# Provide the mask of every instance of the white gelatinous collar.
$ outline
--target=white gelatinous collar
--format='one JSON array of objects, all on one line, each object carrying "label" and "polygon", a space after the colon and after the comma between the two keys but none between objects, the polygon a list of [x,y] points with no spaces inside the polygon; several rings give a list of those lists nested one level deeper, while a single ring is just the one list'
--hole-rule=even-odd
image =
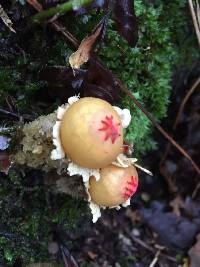
[{"label": "white gelatinous collar", "polygon": [[122,109],[116,106],[113,106],[113,107],[117,113],[118,113],[120,117],[122,122],[122,126],[123,128],[127,128],[129,125],[131,121],[131,114],[129,109]]},{"label": "white gelatinous collar", "polygon": [[[55,145],[55,149],[53,151],[52,149],[51,158],[52,160],[56,160],[63,159],[65,156],[65,154],[61,144],[60,135],[60,129],[61,121],[64,115],[64,114],[69,107],[71,105],[79,100],[81,98],[78,96],[73,96],[68,99],[68,103],[57,108],[57,120],[54,126],[53,127],[53,144]],[[129,110],[127,109],[122,109],[118,107],[114,106],[113,107],[119,115],[121,119],[123,128],[127,128],[130,123],[131,119],[131,115]]]},{"label": "white gelatinous collar", "polygon": [[[100,208],[104,208],[105,209],[107,207],[101,206],[100,206],[92,202],[91,199],[88,189],[89,189],[89,179],[92,175],[93,176],[99,181],[100,177],[99,169],[92,169],[84,168],[75,164],[74,162],[70,162],[67,169],[69,176],[78,175],[82,176],[86,191],[88,195],[88,200],[91,211],[93,218],[92,220],[94,224],[101,216]],[[57,120],[54,126],[53,127],[53,144],[55,145],[55,149],[52,150],[51,155],[51,159],[54,160],[60,160],[66,157],[64,150],[63,150],[60,138],[60,131],[61,121],[64,115],[64,114],[69,107],[71,105],[79,100],[81,98],[78,96],[73,96],[68,99],[68,103],[57,108]],[[115,106],[113,107],[119,115],[121,119],[123,128],[127,128],[130,123],[131,119],[131,115],[129,110],[127,109],[121,109]],[[130,198],[121,205],[125,207],[125,206],[130,205]],[[111,207],[112,208],[114,208],[118,210],[122,207],[119,206]]]},{"label": "white gelatinous collar", "polygon": [[56,160],[63,159],[65,156],[64,150],[63,150],[60,138],[60,129],[61,121],[64,115],[64,114],[69,107],[71,105],[76,102],[80,99],[79,96],[73,96],[68,99],[68,103],[59,107],[58,106],[57,113],[57,120],[54,126],[53,127],[53,144],[55,145],[55,149],[52,150],[51,154],[51,158],[52,160]]},{"label": "white gelatinous collar", "polygon": [[[96,223],[97,221],[101,216],[101,208],[104,209],[108,208],[105,206],[99,205],[93,202],[92,203],[91,197],[89,191],[89,180],[86,182],[84,182],[85,187],[87,195],[88,195],[88,199],[89,205],[92,215],[92,219],[93,223]],[[121,205],[123,207],[128,207],[126,206],[130,205],[130,198],[128,199],[120,205],[117,206],[109,207],[109,209],[113,209],[113,208],[117,210],[121,209]],[[94,175],[97,181],[98,181],[98,178]]]}]

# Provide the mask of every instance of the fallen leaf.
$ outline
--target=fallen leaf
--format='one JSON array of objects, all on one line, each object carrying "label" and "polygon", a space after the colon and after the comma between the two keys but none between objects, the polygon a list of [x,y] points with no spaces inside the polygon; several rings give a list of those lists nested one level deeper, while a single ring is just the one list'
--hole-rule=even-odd
[{"label": "fallen leaf", "polygon": [[137,21],[134,9],[134,1],[132,0],[125,0],[117,1],[119,0],[114,0],[113,11],[114,19],[116,23],[117,29],[121,36],[125,38],[131,47],[135,46],[138,39],[138,30]]},{"label": "fallen leaf", "polygon": [[199,222],[196,222],[196,220],[190,220],[185,217],[181,216],[177,216],[171,212],[165,212],[165,206],[163,207],[157,202],[153,202],[150,209],[141,208],[140,212],[144,220],[147,224],[154,232],[158,234],[160,240],[164,245],[178,250],[182,250],[186,249],[192,245],[194,241],[196,234],[200,231],[200,227]]},{"label": "fallen leaf", "polygon": [[98,41],[102,39],[105,33],[106,26],[107,22],[107,15],[106,15],[95,28],[92,32],[91,34],[84,38],[79,46],[78,50],[69,57],[69,63],[73,70],[74,69],[79,69],[81,65],[88,61],[90,57],[90,56],[94,49]]},{"label": "fallen leaf", "polygon": [[39,92],[39,96],[41,99],[41,94],[44,95],[45,99],[48,98],[52,99],[58,98],[60,99],[62,103],[66,103],[68,98],[72,96],[77,95],[81,93],[83,81],[85,77],[87,71],[85,70],[78,69],[74,70],[75,74],[75,75],[70,67],[60,66],[51,66],[43,69],[40,73],[40,79],[46,81],[47,85],[43,92]]},{"label": "fallen leaf", "polygon": [[8,17],[7,13],[6,13],[0,3],[0,16],[4,23],[12,32],[16,33],[17,32],[13,29],[12,25],[13,27],[13,24],[9,17]]},{"label": "fallen leaf", "polygon": [[83,86],[84,96],[88,96],[97,97],[105,100],[112,104],[113,104],[118,100],[119,96],[119,89],[118,85],[115,84],[112,73],[109,71],[105,69],[96,62],[93,60],[91,60],[89,68],[84,81]]}]

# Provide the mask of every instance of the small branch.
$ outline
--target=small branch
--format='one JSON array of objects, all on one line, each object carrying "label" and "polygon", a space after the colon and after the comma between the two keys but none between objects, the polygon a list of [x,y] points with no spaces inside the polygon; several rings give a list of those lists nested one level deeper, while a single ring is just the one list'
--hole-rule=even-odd
[{"label": "small branch", "polygon": [[[130,234],[128,230],[125,230],[126,233],[132,241],[144,248],[153,254],[155,254],[155,251],[157,251],[153,248],[155,247],[150,246],[140,239],[136,237],[135,236]],[[159,250],[159,255],[173,262],[177,262],[176,259],[164,253]]]},{"label": "small branch", "polygon": [[50,8],[46,10],[44,10],[40,12],[33,17],[33,21],[36,22],[40,22],[40,21],[52,16],[56,14],[57,13],[63,13],[74,9],[78,9],[78,8],[89,4],[93,1],[91,0],[82,0],[76,1],[72,0],[65,3],[61,4],[60,4],[55,7]]},{"label": "small branch", "polygon": [[[184,109],[186,104],[190,97],[193,93],[195,90],[196,89],[197,89],[200,84],[200,77],[199,77],[192,86],[189,90],[185,96],[182,101],[176,117],[174,123],[172,127],[173,131],[175,131],[180,119],[180,117]],[[172,144],[168,143],[166,148],[165,151],[165,152],[160,162],[160,165],[161,167],[166,158],[170,150],[171,146],[171,145]]]},{"label": "small branch", "polygon": [[154,267],[156,264],[159,258],[160,252],[161,251],[157,251],[157,252],[153,260],[149,266],[150,267]]},{"label": "small branch", "polygon": [[0,113],[4,114],[5,115],[11,116],[20,120],[22,119],[22,116],[19,115],[13,112],[8,111],[1,108],[0,109]]},{"label": "small branch", "polygon": [[197,89],[200,84],[200,76],[192,86],[185,96],[178,111],[175,121],[173,125],[173,130],[175,130],[179,121],[180,117],[180,116],[182,113],[188,100],[195,90],[196,89]]},{"label": "small branch", "polygon": [[195,12],[194,5],[192,0],[188,0],[190,10],[193,21],[194,26],[196,33],[199,45],[200,47],[200,25],[198,25],[198,16],[200,15],[199,12],[200,14],[199,9],[199,5],[197,5],[197,15]]},{"label": "small branch", "polygon": [[27,114],[28,115],[24,114],[23,115],[23,116],[7,110],[0,108],[0,113],[2,113],[4,115],[12,117],[17,119],[21,122],[26,121],[32,121],[33,119],[32,117]]},{"label": "small branch", "polygon": [[125,85],[123,85],[121,81],[117,78],[115,76],[115,79],[119,85],[122,91],[128,95],[139,108],[147,117],[152,123],[162,134],[173,146],[177,148],[177,150],[189,160],[194,168],[197,172],[199,174],[200,174],[200,170],[196,163],[193,160],[185,150],[169,135],[156,121],[150,113],[148,113],[140,103],[128,89]]}]

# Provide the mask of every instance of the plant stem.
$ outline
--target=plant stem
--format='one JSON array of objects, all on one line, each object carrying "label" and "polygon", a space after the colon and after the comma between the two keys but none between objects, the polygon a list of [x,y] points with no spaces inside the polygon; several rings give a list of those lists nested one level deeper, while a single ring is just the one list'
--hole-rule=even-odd
[{"label": "plant stem", "polygon": [[77,8],[90,4],[93,0],[82,0],[74,1],[76,0],[72,0],[65,3],[61,4],[60,4],[55,7],[50,8],[46,10],[44,10],[40,12],[33,17],[33,21],[36,22],[40,22],[40,21],[56,14],[57,13],[61,13],[69,11],[76,8],[74,7],[77,6]]}]

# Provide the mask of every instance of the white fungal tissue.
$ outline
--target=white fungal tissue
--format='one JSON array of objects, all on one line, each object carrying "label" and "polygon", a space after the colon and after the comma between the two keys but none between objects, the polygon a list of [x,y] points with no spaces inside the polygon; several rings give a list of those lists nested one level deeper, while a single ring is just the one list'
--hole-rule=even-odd
[{"label": "white fungal tissue", "polygon": [[[70,176],[77,175],[83,176],[82,177],[83,181],[88,197],[89,206],[92,214],[92,220],[94,224],[101,216],[101,212],[100,210],[101,208],[105,209],[107,207],[101,206],[100,206],[92,202],[91,199],[88,189],[89,189],[89,178],[92,176],[96,177],[97,182],[100,178],[100,174],[99,169],[92,169],[84,168],[75,164],[74,162],[70,162],[68,166],[67,171]],[[78,96],[73,96],[68,99],[68,103],[57,108],[57,120],[54,126],[53,127],[53,144],[55,145],[55,149],[52,150],[51,155],[51,159],[54,160],[60,160],[66,157],[64,150],[63,150],[60,138],[60,131],[61,121],[66,111],[70,106],[71,105],[76,102],[80,99],[80,98],[79,94]],[[127,128],[130,123],[131,119],[131,115],[129,110],[127,109],[122,109],[118,107],[114,106],[113,107],[119,115],[121,119],[123,128]],[[129,199],[123,203],[122,206],[125,207],[129,205],[130,205],[130,199]],[[122,207],[119,206],[111,207],[112,208],[114,208],[118,210]]]},{"label": "white fungal tissue", "polygon": [[60,129],[61,121],[64,115],[64,114],[71,104],[75,103],[76,102],[80,99],[79,95],[77,96],[70,97],[68,100],[68,103],[59,107],[58,106],[57,113],[57,120],[54,126],[53,127],[53,134],[52,132],[53,138],[53,144],[55,145],[55,149],[52,150],[51,155],[51,159],[53,160],[57,160],[62,159],[65,157],[65,153],[62,147],[61,141],[60,138]]},{"label": "white fungal tissue", "polygon": [[90,177],[93,176],[95,177],[97,181],[101,178],[100,177],[99,169],[92,169],[84,168],[75,164],[76,163],[70,162],[67,169],[68,173],[70,176],[77,175],[81,175],[83,179],[83,182],[86,183],[88,182]]},{"label": "white fungal tissue", "polygon": [[122,109],[118,107],[114,106],[113,107],[120,117],[122,122],[122,126],[123,128],[127,128],[129,126],[131,119],[131,115],[130,110],[126,109]]}]

